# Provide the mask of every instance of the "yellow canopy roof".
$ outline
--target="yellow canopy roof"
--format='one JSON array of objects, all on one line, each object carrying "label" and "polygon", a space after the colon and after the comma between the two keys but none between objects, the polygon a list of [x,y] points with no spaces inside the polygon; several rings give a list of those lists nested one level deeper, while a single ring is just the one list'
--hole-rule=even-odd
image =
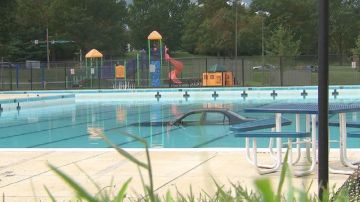
[{"label": "yellow canopy roof", "polygon": [[148,37],[148,40],[161,40],[162,38],[162,37],[157,31],[153,31],[153,33],[152,31]]},{"label": "yellow canopy roof", "polygon": [[92,50],[88,52],[85,56],[87,58],[100,58],[104,56],[97,50],[95,49],[92,49]]}]

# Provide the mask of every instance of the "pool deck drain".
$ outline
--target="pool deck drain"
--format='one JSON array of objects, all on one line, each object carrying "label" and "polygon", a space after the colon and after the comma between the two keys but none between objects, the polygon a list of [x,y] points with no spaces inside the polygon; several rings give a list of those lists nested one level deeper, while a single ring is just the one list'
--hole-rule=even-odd
[{"label": "pool deck drain", "polygon": [[[44,188],[45,185],[59,201],[73,199],[75,193],[46,165],[49,163],[64,171],[93,194],[97,193],[97,189],[89,179],[88,175],[103,189],[109,189],[115,194],[127,179],[132,178],[127,196],[135,196],[135,192],[141,194],[143,189],[137,167],[113,150],[42,150],[26,150],[18,150],[0,151],[0,194],[8,201],[47,201],[49,198]],[[253,166],[246,161],[244,149],[231,151],[211,149],[206,151],[176,150],[165,151],[157,150],[150,151],[154,182],[154,188],[158,194],[164,196],[169,189],[175,195],[177,190],[186,195],[190,190],[190,185],[196,197],[202,191],[212,194],[217,190],[213,178],[227,189],[231,183],[240,184],[250,189],[254,188],[254,179],[265,177],[272,179],[275,190],[279,179],[280,172],[262,176],[257,173]],[[292,177],[292,184],[298,188],[307,187],[312,183],[310,190],[313,194],[317,192],[317,173],[304,177]],[[349,176],[330,174],[330,186],[339,187]],[[330,154],[330,164],[339,168],[338,150],[332,150]],[[133,151],[128,151],[137,158],[144,162],[146,158],[144,151]],[[258,158],[262,161],[267,161],[272,159],[266,154],[262,152]],[[359,151],[350,151],[349,156],[354,158]],[[147,183],[147,172],[142,169],[142,173]]]}]

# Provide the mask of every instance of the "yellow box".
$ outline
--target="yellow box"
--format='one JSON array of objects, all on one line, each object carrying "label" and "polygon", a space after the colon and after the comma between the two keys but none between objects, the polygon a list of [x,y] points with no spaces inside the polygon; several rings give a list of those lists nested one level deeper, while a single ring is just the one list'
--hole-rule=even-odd
[{"label": "yellow box", "polygon": [[118,78],[125,78],[125,67],[121,65],[119,65],[115,67],[115,77]]},{"label": "yellow box", "polygon": [[225,72],[225,86],[234,86],[234,80],[233,73],[231,72]]},{"label": "yellow box", "polygon": [[232,72],[210,72],[206,73],[203,73],[202,82],[203,86],[232,86],[234,85],[234,81]]}]

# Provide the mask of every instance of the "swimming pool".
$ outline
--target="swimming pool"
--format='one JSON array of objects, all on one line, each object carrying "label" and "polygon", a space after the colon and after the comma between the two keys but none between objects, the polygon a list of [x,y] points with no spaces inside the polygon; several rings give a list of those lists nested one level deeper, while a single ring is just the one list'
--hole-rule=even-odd
[{"label": "swimming pool", "polygon": [[[246,117],[261,118],[272,117],[268,114],[247,114],[243,112],[243,108],[256,106],[274,102],[290,102],[286,100],[244,100],[243,98],[235,99],[174,100],[168,101],[141,101],[137,102],[114,100],[109,97],[95,100],[80,99],[75,102],[54,106],[48,106],[41,108],[32,108],[19,111],[15,110],[3,112],[0,118],[0,148],[105,148],[109,147],[101,138],[95,135],[96,131],[103,131],[115,145],[125,148],[138,148],[143,146],[131,138],[124,136],[124,133],[130,133],[146,139],[150,147],[157,148],[245,148],[245,142],[243,138],[236,138],[230,131],[228,126],[224,125],[179,127],[166,125],[166,123],[191,110],[203,108],[226,107]],[[293,121],[292,125],[283,127],[283,131],[295,131],[295,115],[285,114],[282,116]],[[330,127],[330,139],[338,139],[338,128]],[[360,113],[347,113],[347,120],[360,120]],[[360,140],[352,139],[348,141],[348,147],[358,147]],[[165,122],[154,126],[142,126],[141,122]],[[262,139],[259,143],[258,147],[267,147],[267,139]],[[342,100],[338,99],[331,102],[354,102],[354,100]],[[301,115],[303,129],[305,131],[305,116]],[[331,147],[338,147],[338,143],[331,143]],[[306,102],[317,102],[313,99],[309,99]],[[337,120],[337,115],[330,119]],[[298,98],[297,102],[304,102]]]}]

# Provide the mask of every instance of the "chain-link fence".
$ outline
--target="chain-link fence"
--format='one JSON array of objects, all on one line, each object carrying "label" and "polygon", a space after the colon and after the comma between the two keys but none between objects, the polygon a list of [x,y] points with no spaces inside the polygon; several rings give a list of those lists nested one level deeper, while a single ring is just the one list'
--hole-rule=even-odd
[{"label": "chain-link fence", "polygon": [[[151,71],[149,67],[149,61],[146,59],[139,58],[135,59],[105,60],[95,69],[78,61],[50,62],[49,69],[46,62],[27,61],[26,63],[0,63],[0,90],[6,90],[65,89],[102,89],[125,88],[140,88],[153,87],[151,81]],[[204,73],[212,72],[216,71],[221,72],[232,72],[233,78],[233,84],[236,86],[300,86],[317,85],[317,77],[318,69],[316,56],[279,57],[259,56],[252,56],[240,57],[235,58],[217,57],[206,57],[174,58],[183,64],[181,71],[178,71],[176,76],[181,83],[175,83],[169,77],[170,72],[175,68],[170,62],[162,61],[160,69],[160,87],[203,87],[203,83]],[[329,66],[330,84],[335,85],[356,85],[360,84],[360,73],[359,62],[353,62],[353,57],[335,55],[330,57]],[[125,67],[125,75],[121,78],[116,78],[116,66],[121,65]]]}]

